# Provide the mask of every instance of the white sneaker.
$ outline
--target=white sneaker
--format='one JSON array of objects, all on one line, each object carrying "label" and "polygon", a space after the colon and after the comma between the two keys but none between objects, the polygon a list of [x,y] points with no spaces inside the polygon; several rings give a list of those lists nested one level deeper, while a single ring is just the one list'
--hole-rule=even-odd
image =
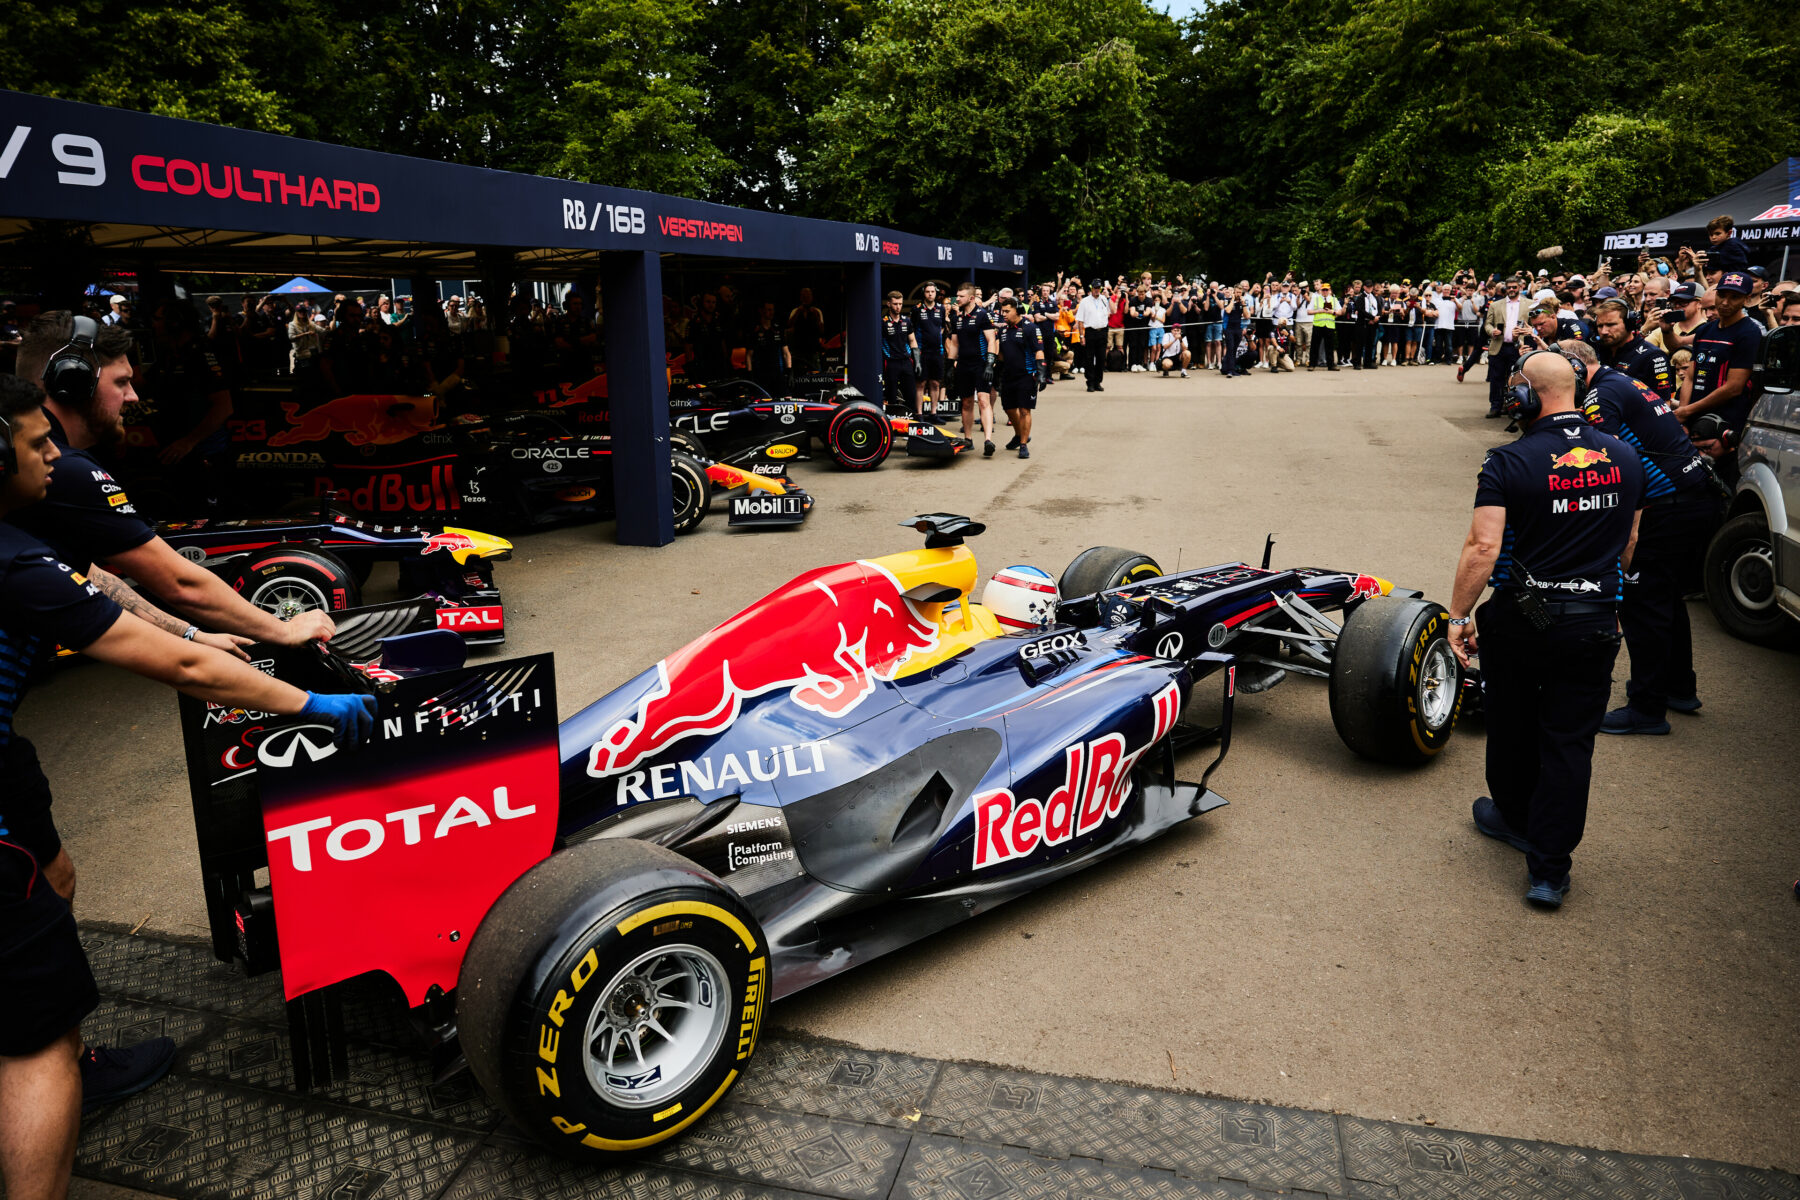
[{"label": "white sneaker", "polygon": [[1184,369],[1180,371],[1180,378],[1185,379],[1189,378],[1189,374],[1187,370]]}]

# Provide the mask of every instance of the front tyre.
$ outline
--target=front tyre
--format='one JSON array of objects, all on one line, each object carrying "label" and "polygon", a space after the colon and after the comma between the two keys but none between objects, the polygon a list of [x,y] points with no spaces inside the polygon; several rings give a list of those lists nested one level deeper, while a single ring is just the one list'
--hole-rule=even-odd
[{"label": "front tyre", "polygon": [[1155,560],[1147,555],[1118,547],[1098,546],[1081,551],[1068,565],[1059,580],[1059,595],[1065,599],[1081,597],[1139,582],[1159,576],[1163,573]]},{"label": "front tyre", "polygon": [[893,447],[893,428],[882,409],[865,400],[841,405],[833,415],[825,431],[824,440],[833,459],[843,468],[857,471],[873,469],[885,461]]},{"label": "front tyre", "polygon": [[708,512],[711,500],[710,482],[701,463],[689,455],[679,451],[671,451],[671,491],[673,510],[673,532],[677,535],[687,534],[697,528]]},{"label": "front tyre", "polygon": [[1357,755],[1381,762],[1414,766],[1438,755],[1449,740],[1463,701],[1462,672],[1448,641],[1448,615],[1441,605],[1415,598],[1379,597],[1366,600],[1348,614],[1335,646],[1329,684],[1330,710],[1339,736]]},{"label": "front tyre", "polygon": [[1725,522],[1711,540],[1703,562],[1706,598],[1720,625],[1732,636],[1758,644],[1780,646],[1792,641],[1796,632],[1793,622],[1777,604],[1774,547],[1768,526],[1761,512],[1747,512]]},{"label": "front tyre", "polygon": [[576,844],[532,868],[497,901],[473,936],[459,979],[458,1021],[464,1053],[477,1080],[516,1125],[565,1157],[597,1163],[626,1156],[673,1138],[697,1121],[735,1085],[754,1052],[768,990],[768,950],[757,922],[738,898],[712,876],[668,849],[640,841],[602,838]]},{"label": "front tyre", "polygon": [[225,565],[219,573],[233,589],[245,597],[250,603],[286,622],[303,612],[317,610],[336,612],[356,607],[360,599],[359,584],[352,571],[338,558],[326,552],[285,544],[258,551]]}]

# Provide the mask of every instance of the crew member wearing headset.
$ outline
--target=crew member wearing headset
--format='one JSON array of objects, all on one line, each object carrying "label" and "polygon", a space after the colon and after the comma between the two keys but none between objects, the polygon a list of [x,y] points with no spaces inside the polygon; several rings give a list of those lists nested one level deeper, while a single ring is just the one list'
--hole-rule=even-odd
[{"label": "crew member wearing headset", "polygon": [[[1481,656],[1487,729],[1486,778],[1493,796],[1476,799],[1472,813],[1478,831],[1525,853],[1528,873],[1526,900],[1543,908],[1560,908],[1570,889],[1571,859],[1585,826],[1594,739],[1606,712],[1612,667],[1618,651],[1618,607],[1645,497],[1645,472],[1632,447],[1590,425],[1577,406],[1575,365],[1559,351],[1537,351],[1521,356],[1503,406],[1525,431],[1514,443],[1490,450],[1480,472],[1472,522],[1457,566],[1450,607],[1449,645],[1465,669],[1476,652]],[[1492,597],[1474,613],[1485,586],[1493,587]]]},{"label": "crew member wearing headset", "polygon": [[886,411],[914,413],[919,400],[914,368],[920,356],[920,345],[911,319],[903,313],[904,296],[897,289],[886,295],[887,310],[882,321],[883,381],[883,403]]},{"label": "crew member wearing headset", "polygon": [[176,1053],[173,1040],[160,1036],[125,1048],[85,1047],[79,1026],[98,1005],[97,987],[79,939],[71,908],[73,875],[51,869],[67,858],[51,815],[51,794],[32,745],[12,727],[18,704],[41,660],[59,644],[221,705],[285,714],[313,713],[332,725],[339,745],[347,749],[372,733],[375,702],[373,696],[312,694],[283,683],[215,648],[178,639],[122,610],[79,570],[10,520],[42,501],[54,477],[82,468],[80,463],[55,466],[61,455],[36,383],[0,375],[0,781],[0,1013],[0,1179],[12,1198],[66,1195],[82,1112],[142,1091],[166,1073]]},{"label": "crew member wearing headset", "polygon": [[1582,410],[1592,424],[1632,445],[1638,451],[1646,477],[1646,499],[1630,573],[1626,578],[1619,617],[1631,666],[1626,705],[1607,713],[1600,732],[1611,734],[1667,734],[1671,728],[1665,716],[1668,709],[1690,714],[1699,711],[1690,626],[1683,595],[1701,590],[1704,551],[1723,518],[1725,489],[1690,439],[1669,402],[1641,380],[1599,363],[1594,347],[1570,339],[1559,344],[1562,351],[1585,366],[1589,376]]}]

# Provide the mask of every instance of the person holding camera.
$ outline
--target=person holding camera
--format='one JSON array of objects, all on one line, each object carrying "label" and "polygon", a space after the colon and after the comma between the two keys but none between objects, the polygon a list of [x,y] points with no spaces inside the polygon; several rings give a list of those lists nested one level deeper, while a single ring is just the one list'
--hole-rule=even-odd
[{"label": "person holding camera", "polygon": [[[1534,351],[1519,358],[1502,410],[1526,429],[1520,439],[1489,451],[1481,469],[1471,525],[1457,565],[1448,617],[1450,647],[1465,668],[1481,656],[1487,729],[1486,776],[1492,795],[1477,798],[1472,815],[1478,831],[1525,853],[1528,873],[1527,901],[1542,907],[1559,908],[1570,891],[1571,860],[1584,832],[1595,735],[1604,719],[1618,647],[1618,606],[1644,500],[1645,474],[1637,453],[1623,441],[1590,425],[1576,406],[1576,366],[1559,351]],[[1494,594],[1475,611],[1485,586]]]}]

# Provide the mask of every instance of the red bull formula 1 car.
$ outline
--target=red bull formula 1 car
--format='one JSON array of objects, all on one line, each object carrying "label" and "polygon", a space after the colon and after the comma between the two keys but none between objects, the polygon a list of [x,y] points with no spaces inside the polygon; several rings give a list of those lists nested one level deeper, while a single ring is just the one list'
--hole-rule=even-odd
[{"label": "red bull formula 1 car", "polygon": [[455,631],[470,645],[499,644],[505,640],[504,604],[494,583],[492,563],[511,558],[511,542],[472,530],[364,522],[322,500],[290,505],[290,516],[252,520],[199,520],[159,524],[156,531],[180,554],[213,570],[252,603],[284,620],[311,609],[339,612],[360,607],[362,588],[376,562],[396,562],[401,594],[434,601],[436,627]]},{"label": "red bull formula 1 car", "polygon": [[[612,442],[606,433],[573,433],[557,416],[535,411],[441,418],[435,398],[382,395],[347,395],[306,410],[297,401],[278,401],[282,418],[236,422],[228,509],[253,509],[277,500],[335,495],[338,506],[369,519],[469,521],[508,531],[579,521],[610,519],[614,514]],[[708,514],[714,495],[729,495],[729,524],[749,528],[787,527],[804,523],[813,499],[779,472],[772,477],[676,452],[671,462],[671,492],[675,533],[692,532]],[[133,477],[154,480],[157,464],[140,454],[133,466]],[[134,445],[140,451],[155,448],[140,438]]]},{"label": "red bull formula 1 car", "polygon": [[[1366,574],[1228,564],[1164,576],[1149,557],[1104,546],[1083,552],[1057,579],[1033,567],[1006,567],[975,601],[979,572],[965,540],[983,526],[949,513],[906,522],[926,535],[925,548],[807,570],[560,724],[549,655],[461,669],[440,632],[385,640],[379,698],[376,745],[340,756],[324,728],[300,717],[211,722],[199,702],[185,701],[190,770],[217,952],[284,975],[299,1085],[331,1078],[347,1060],[339,1004],[346,982],[372,972],[390,979],[427,1028],[447,1070],[463,1061],[518,1128],[565,1155],[594,1162],[628,1154],[682,1134],[733,1087],[755,1052],[765,1004],[1061,879],[1226,803],[1207,786],[1229,748],[1236,683],[1254,674],[1325,662],[1337,728],[1356,751],[1409,763],[1437,754],[1452,731],[1460,690],[1440,608]],[[271,669],[307,687],[358,685],[326,651],[272,654]],[[1219,748],[1197,783],[1178,778],[1177,751],[1209,741]]]},{"label": "red bull formula 1 car", "polygon": [[736,379],[670,390],[671,423],[679,445],[698,457],[719,459],[761,473],[778,473],[785,462],[813,457],[815,443],[822,445],[831,459],[846,470],[871,470],[884,463],[898,442],[909,456],[948,460],[968,451],[969,445],[936,417],[884,411],[852,386],[830,386],[809,397],[773,397],[754,380]]}]

